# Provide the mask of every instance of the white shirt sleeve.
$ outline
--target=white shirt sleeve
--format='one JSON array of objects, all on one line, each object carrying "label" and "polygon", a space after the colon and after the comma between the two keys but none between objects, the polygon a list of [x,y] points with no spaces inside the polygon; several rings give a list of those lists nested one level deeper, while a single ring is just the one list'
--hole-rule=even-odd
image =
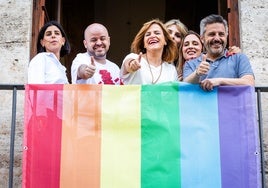
[{"label": "white shirt sleeve", "polygon": [[53,53],[43,52],[38,54],[30,61],[28,69],[28,83],[31,84],[68,84],[68,80],[66,74],[66,67],[61,64],[61,63]]},{"label": "white shirt sleeve", "polygon": [[45,83],[45,61],[46,61],[43,55],[42,54],[38,54],[30,61],[28,69],[28,83],[31,84],[31,83],[40,84]]},{"label": "white shirt sleeve", "polygon": [[79,53],[75,58],[72,63],[71,70],[71,74],[72,84],[82,83],[86,83],[86,80],[80,79],[81,80],[77,80],[78,76],[77,73],[78,75],[78,68],[83,64],[89,65],[90,60],[90,56],[86,53]]}]

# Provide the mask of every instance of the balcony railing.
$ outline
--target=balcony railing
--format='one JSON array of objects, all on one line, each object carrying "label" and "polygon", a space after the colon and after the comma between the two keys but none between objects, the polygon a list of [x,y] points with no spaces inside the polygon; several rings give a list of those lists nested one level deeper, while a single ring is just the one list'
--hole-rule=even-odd
[{"label": "balcony railing", "polygon": [[[9,181],[8,179],[9,188],[13,188],[13,177],[14,157],[15,135],[16,129],[16,120],[17,100],[17,91],[20,90],[24,90],[24,85],[6,85],[0,84],[0,90],[12,90],[12,106],[11,121],[10,142],[9,171]],[[260,151],[260,156],[261,162],[260,160],[261,168],[262,188],[266,187],[265,184],[265,170],[264,153],[263,140],[264,142],[263,133],[263,122],[262,113],[261,98],[261,94],[264,92],[268,92],[268,87],[255,87],[257,104],[258,121],[259,131]]]}]

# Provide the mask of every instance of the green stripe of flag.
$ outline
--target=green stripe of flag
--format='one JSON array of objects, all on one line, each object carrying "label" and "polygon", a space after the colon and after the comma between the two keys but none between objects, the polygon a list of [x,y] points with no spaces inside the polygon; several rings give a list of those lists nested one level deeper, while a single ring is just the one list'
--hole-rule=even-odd
[{"label": "green stripe of flag", "polygon": [[142,86],[141,107],[142,144],[142,152],[141,161],[142,165],[141,180],[142,188],[149,187],[159,188],[168,187],[180,187],[180,152],[179,123],[178,92],[173,92],[178,90],[178,84],[173,84],[168,87],[164,85],[147,85]]}]

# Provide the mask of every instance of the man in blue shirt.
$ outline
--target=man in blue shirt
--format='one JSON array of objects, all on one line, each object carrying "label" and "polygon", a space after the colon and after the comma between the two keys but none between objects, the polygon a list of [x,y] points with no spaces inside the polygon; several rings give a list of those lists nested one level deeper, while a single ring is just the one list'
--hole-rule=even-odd
[{"label": "man in blue shirt", "polygon": [[205,49],[205,53],[203,53],[197,58],[189,61],[185,64],[183,72],[183,77],[185,82],[194,83],[200,83],[201,87],[205,90],[212,90],[214,86],[225,85],[249,85],[254,86],[255,83],[254,78],[254,74],[250,64],[249,60],[245,54],[240,53],[229,55],[226,47],[227,45],[228,27],[227,21],[220,15],[210,15],[200,21],[200,33],[203,44]]}]

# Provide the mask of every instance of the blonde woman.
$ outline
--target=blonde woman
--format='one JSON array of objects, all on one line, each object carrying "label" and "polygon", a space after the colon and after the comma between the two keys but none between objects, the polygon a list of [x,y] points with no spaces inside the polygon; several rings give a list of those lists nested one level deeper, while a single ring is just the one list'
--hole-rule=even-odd
[{"label": "blonde woman", "polygon": [[165,24],[166,27],[171,37],[176,43],[178,48],[180,47],[181,41],[184,38],[188,31],[188,28],[178,19],[172,19],[168,21]]}]

